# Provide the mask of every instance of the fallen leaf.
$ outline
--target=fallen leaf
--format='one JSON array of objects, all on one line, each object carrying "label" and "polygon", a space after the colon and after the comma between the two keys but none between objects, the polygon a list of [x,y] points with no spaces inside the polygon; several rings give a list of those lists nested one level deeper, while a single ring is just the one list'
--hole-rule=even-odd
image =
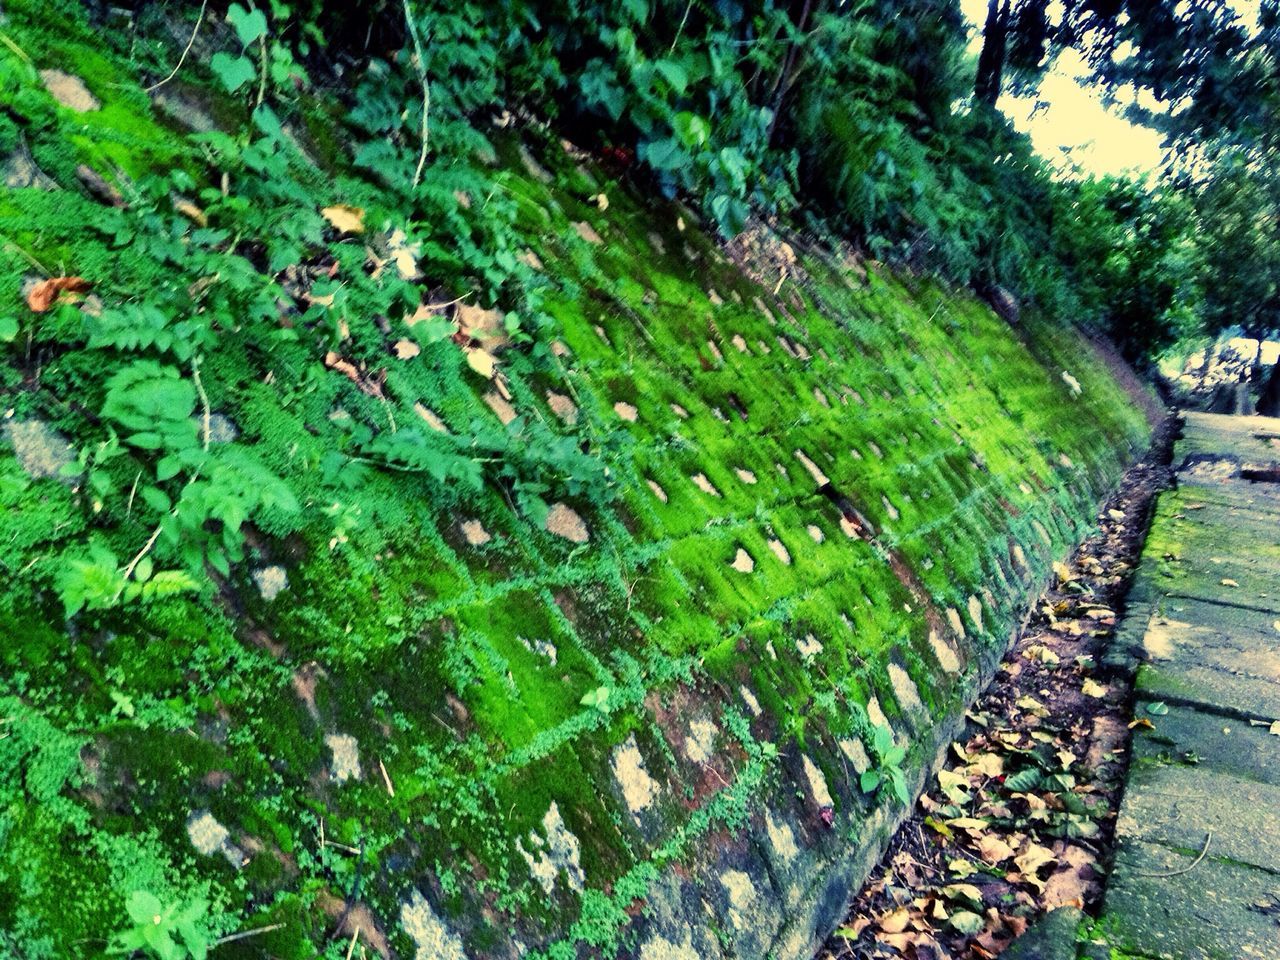
[{"label": "fallen leaf", "polygon": [[1221,581],[1221,585],[1231,587],[1239,587],[1239,583],[1233,579],[1227,578],[1223,578]]},{"label": "fallen leaf", "polygon": [[1162,701],[1156,701],[1147,704],[1145,709],[1147,713],[1156,716],[1163,716],[1169,714],[1169,709],[1166,703]]},{"label": "fallen leaf", "polygon": [[1107,692],[1107,687],[1087,677],[1082,685],[1081,692],[1086,696],[1097,698],[1102,698],[1106,696]]},{"label": "fallen leaf", "polygon": [[74,294],[87,292],[91,288],[91,284],[80,276],[63,276],[44,280],[34,285],[27,295],[27,304],[32,311],[38,313],[47,312],[63,293]]},{"label": "fallen leaf", "polygon": [[1150,719],[1144,717],[1136,719],[1128,724],[1128,728],[1131,730],[1136,729],[1155,729],[1155,726]]},{"label": "fallen leaf", "polygon": [[1272,735],[1280,736],[1280,719],[1272,723],[1269,728],[1269,733]]},{"label": "fallen leaf", "polygon": [[834,935],[844,939],[853,940],[857,939],[865,929],[871,922],[871,917],[859,916],[851,923],[836,930]]},{"label": "fallen leaf", "polygon": [[978,839],[976,845],[981,857],[990,864],[998,864],[1007,860],[1014,855],[1013,848],[1007,843],[995,836],[987,835]]},{"label": "fallen leaf", "polygon": [[983,753],[974,758],[971,768],[988,777],[997,777],[1002,775],[1004,771],[1004,758],[994,753]]},{"label": "fallen leaf", "polygon": [[365,229],[363,221],[365,214],[364,208],[343,204],[338,204],[321,209],[321,216],[341,233],[356,234],[363,233]]},{"label": "fallen leaf", "polygon": [[882,933],[895,934],[903,932],[909,924],[910,916],[908,908],[900,907],[880,917],[879,928]]},{"label": "fallen leaf", "polygon": [[1049,715],[1049,711],[1041,702],[1034,698],[1029,696],[1023,696],[1016,701],[1016,705],[1023,710],[1036,716],[1041,717],[1045,717]]},{"label": "fallen leaf", "polygon": [[208,226],[208,219],[203,210],[193,203],[186,201],[178,201],[174,203],[174,210],[197,225],[203,228]]},{"label": "fallen leaf", "polygon": [[1029,878],[1035,875],[1040,868],[1048,864],[1057,862],[1057,858],[1050,849],[1041,845],[1032,843],[1021,853],[1014,858],[1015,863],[1020,871]]},{"label": "fallen leaf", "polygon": [[950,923],[953,928],[965,935],[974,935],[980,932],[985,926],[985,920],[981,915],[967,911],[957,911],[951,915]]}]

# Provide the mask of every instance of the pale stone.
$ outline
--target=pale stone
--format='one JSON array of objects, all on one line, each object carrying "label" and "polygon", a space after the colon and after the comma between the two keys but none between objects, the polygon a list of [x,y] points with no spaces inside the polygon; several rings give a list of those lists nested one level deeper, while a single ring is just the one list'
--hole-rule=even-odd
[{"label": "pale stone", "polygon": [[869,721],[874,726],[889,726],[887,719],[885,716],[877,698],[873,696],[868,701],[866,705],[866,709]]},{"label": "pale stone", "polygon": [[774,539],[769,539],[768,544],[769,548],[779,560],[785,565],[790,565],[791,561],[790,555],[786,547],[781,541]]},{"label": "pale stone", "polygon": [[612,768],[615,779],[623,793],[624,799],[633,818],[639,824],[639,814],[651,807],[658,796],[658,784],[648,773],[636,741],[634,732],[621,744],[615,748],[612,757]]},{"label": "pale stone", "polygon": [[271,565],[253,571],[252,576],[262,598],[268,602],[272,601],[288,587],[287,573],[284,568],[278,565]]},{"label": "pale stone", "polygon": [[686,756],[692,761],[699,764],[707,763],[713,755],[714,742],[718,732],[716,726],[711,721],[704,718],[698,718],[691,723],[689,733],[684,740],[684,748]]},{"label": "pale stone", "polygon": [[900,514],[896,507],[892,504],[886,496],[882,496],[882,502],[885,509],[886,513],[890,520],[895,521],[899,519]]},{"label": "pale stone", "polygon": [[829,479],[815,463],[807,456],[803,450],[796,449],[793,454],[802,464],[806,469],[819,487],[829,484]]},{"label": "pale stone", "polygon": [[553,894],[557,877],[564,872],[569,888],[579,893],[583,890],[585,878],[580,862],[580,844],[578,839],[565,825],[556,802],[552,801],[542,822],[546,838],[531,830],[526,839],[518,844],[518,848],[527,863],[534,878],[548,895]]},{"label": "pale stone", "polygon": [[754,717],[758,717],[762,714],[762,709],[754,693],[747,686],[741,685],[739,691],[741,696],[748,709]]},{"label": "pale stone", "polygon": [[229,831],[208,811],[202,811],[193,815],[186,823],[186,828],[191,844],[201,854],[207,856],[222,852],[230,839]]},{"label": "pale stone", "polygon": [[97,110],[101,105],[80,78],[56,69],[47,69],[38,71],[42,81],[48,91],[60,105],[76,112],[82,113]]},{"label": "pale stone", "polygon": [[548,184],[553,183],[553,176],[537,161],[525,144],[520,144],[519,149],[519,155],[522,163],[528,173],[541,183]]},{"label": "pale stone", "polygon": [[739,334],[735,334],[731,341],[735,348],[741,353],[745,354],[749,352],[748,346],[744,338]]},{"label": "pale stone", "polygon": [[936,631],[930,630],[928,637],[931,646],[941,666],[948,673],[957,673],[960,668],[960,662],[954,649],[940,637]]},{"label": "pale stone", "polygon": [[461,527],[464,537],[470,546],[481,546],[490,542],[492,537],[479,520],[471,519],[462,522]]},{"label": "pale stone", "polygon": [[959,613],[954,607],[948,607],[945,612],[949,624],[953,632],[963,640],[967,635]]},{"label": "pale stone", "polygon": [[23,470],[30,476],[37,479],[48,478],[60,478],[62,468],[76,461],[76,451],[61,434],[42,421],[34,420],[13,420],[5,423],[5,436],[13,447],[15,456]]},{"label": "pale stone", "polygon": [[806,529],[809,535],[815,543],[820,543],[824,542],[825,536],[822,530],[817,525],[809,524]]},{"label": "pale stone", "polygon": [[802,755],[802,765],[811,795],[818,807],[830,807],[834,805],[825,776],[808,755]]},{"label": "pale stone", "polygon": [[890,662],[887,668],[888,673],[895,697],[902,708],[909,712],[922,711],[924,707],[919,695],[918,689],[905,669],[896,663]]},{"label": "pale stone", "polygon": [[694,484],[702,491],[712,496],[719,497],[720,493],[704,474],[698,473],[691,478]]},{"label": "pale stone", "polygon": [[622,419],[629,422],[636,422],[638,415],[638,411],[636,407],[629,403],[622,401],[618,401],[613,406],[615,413]]},{"label": "pale stone", "polygon": [[745,549],[739,548],[733,560],[730,565],[734,569],[743,573],[751,573],[754,569],[755,564],[753,559]]},{"label": "pale stone", "polygon": [[592,244],[599,244],[603,243],[603,239],[591,224],[584,221],[573,222],[572,226],[580,238]]},{"label": "pale stone", "polygon": [[686,926],[684,943],[678,944],[661,936],[655,936],[641,945],[639,953],[639,960],[703,960],[694,948],[692,942],[692,936]]},{"label": "pale stone", "polygon": [[753,485],[757,483],[757,477],[752,471],[741,468],[734,468],[738,477],[744,484]]},{"label": "pale stone", "polygon": [[717,362],[723,362],[723,355],[714,341],[708,339],[707,344],[710,351],[715,358]]},{"label": "pale stone", "polygon": [[968,608],[969,616],[979,632],[984,632],[983,611],[982,603],[977,596],[970,596],[968,600]]},{"label": "pale stone", "polygon": [[649,487],[655,496],[664,504],[668,502],[668,496],[664,489],[655,481],[650,478],[647,482]]},{"label": "pale stone", "polygon": [[357,741],[352,735],[340,734],[325,734],[324,741],[332,752],[333,760],[331,770],[333,779],[340,783],[361,779],[362,775]]},{"label": "pale stone", "polygon": [[765,808],[765,821],[766,833],[775,853],[786,863],[790,863],[798,857],[800,852],[791,826],[784,820],[776,820],[771,809]]},{"label": "pale stone", "polygon": [[675,403],[670,404],[670,408],[675,415],[681,419],[689,419],[689,413],[682,405]]},{"label": "pale stone", "polygon": [[589,531],[581,517],[570,507],[562,502],[552,505],[547,514],[544,525],[545,529],[554,535],[559,536],[572,542],[580,544],[588,542],[590,538]]},{"label": "pale stone", "polygon": [[811,660],[824,650],[823,644],[810,632],[802,638],[796,640],[795,646],[797,650],[805,660]]},{"label": "pale stone", "polygon": [[730,906],[729,911],[729,923],[737,930],[749,929],[751,925],[750,915],[755,904],[757,896],[754,883],[749,874],[738,870],[728,870],[720,875],[720,881],[728,896]]},{"label": "pale stone", "polygon": [[484,401],[496,415],[503,425],[508,425],[517,418],[517,413],[512,405],[496,391],[490,391],[484,395]]},{"label": "pale stone", "polygon": [[710,288],[707,292],[708,299],[714,307],[723,305],[723,300],[714,288]]},{"label": "pale stone", "polygon": [[461,938],[450,930],[436,915],[430,904],[415,888],[407,901],[401,902],[400,923],[405,933],[415,945],[414,960],[468,960]]},{"label": "pale stone", "polygon": [[441,433],[449,433],[448,428],[441,418],[432,410],[419,402],[414,404],[414,411],[431,429]]},{"label": "pale stone", "polygon": [[830,408],[830,404],[828,399],[821,389],[815,386],[812,392],[815,400],[824,407]]},{"label": "pale stone", "polygon": [[546,398],[548,405],[554,414],[567,424],[572,425],[576,424],[578,416],[578,408],[569,397],[552,391],[547,391]]},{"label": "pale stone", "polygon": [[864,746],[860,740],[844,739],[838,744],[842,752],[859,776],[871,767],[871,762]]}]

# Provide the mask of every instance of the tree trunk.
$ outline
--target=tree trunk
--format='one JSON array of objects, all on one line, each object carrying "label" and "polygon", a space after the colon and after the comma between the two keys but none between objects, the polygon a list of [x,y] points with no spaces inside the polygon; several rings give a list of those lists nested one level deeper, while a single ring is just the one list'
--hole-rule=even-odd
[{"label": "tree trunk", "polygon": [[975,97],[978,102],[994,107],[1002,90],[1003,72],[1006,57],[1010,16],[1010,0],[989,0],[987,17],[983,33],[984,41],[978,64],[975,86]]}]

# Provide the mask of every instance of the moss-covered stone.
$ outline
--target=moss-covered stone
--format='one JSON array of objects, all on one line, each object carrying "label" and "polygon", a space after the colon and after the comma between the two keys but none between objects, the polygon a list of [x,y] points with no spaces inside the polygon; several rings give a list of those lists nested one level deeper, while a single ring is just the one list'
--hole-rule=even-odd
[{"label": "moss-covered stone", "polygon": [[[122,903],[133,888],[176,899],[207,891],[216,905],[215,932],[281,925],[220,949],[226,956],[313,956],[335,937],[344,898],[361,903],[396,956],[568,957],[583,949],[648,957],[801,955],[838,917],[844,888],[862,874],[891,829],[892,801],[860,791],[856,762],[878,721],[912,746],[904,772],[916,784],[1002,648],[1032,586],[1091,523],[1094,505],[1146,439],[1149,427],[1088,341],[1068,327],[1031,317],[1015,330],[966,293],[871,264],[854,268],[818,249],[798,250],[802,280],[758,287],[675,207],[648,202],[614,176],[534,138],[498,142],[495,180],[516,206],[520,246],[545,277],[544,322],[498,356],[507,424],[495,411],[496,382],[476,374],[450,339],[387,366],[377,394],[324,357],[332,337],[280,337],[247,321],[206,352],[201,370],[212,408],[236,428],[224,442],[250,449],[296,492],[302,517],[256,516],[245,560],[201,594],[63,619],[51,589],[60,550],[90,529],[128,556],[147,535],[129,491],[135,460],[119,460],[120,493],[102,496],[24,471],[12,443],[0,455],[0,563],[21,582],[0,604],[0,713],[14,731],[0,749],[0,944],[29,957],[93,956],[123,920]],[[0,231],[31,259],[89,278],[108,300],[171,282],[164,259],[128,256],[92,227],[103,209],[75,183],[78,163],[133,176],[199,162],[193,134],[165,120],[122,54],[99,48],[77,14],[13,3],[10,29],[30,62],[5,49],[10,111],[23,120],[34,158],[64,189],[0,193]],[[23,417],[45,416],[78,447],[102,440],[82,406],[101,399],[102,368],[119,358],[85,346],[79,310],[62,307],[31,322],[51,349],[34,381],[14,351],[6,402]],[[393,433],[409,424],[470,443],[500,437],[498,460],[556,484],[541,512],[492,471],[479,492],[360,462],[353,435]],[[305,109],[326,165],[305,175],[318,207],[358,188],[320,102]],[[49,100],[37,70],[74,65],[101,107],[79,114]],[[386,358],[388,334],[352,303],[343,350]],[[10,249],[0,296],[16,310],[29,260]],[[206,816],[226,830],[213,854],[193,846],[189,824]],[[569,482],[576,455],[600,468],[603,485]],[[335,262],[363,271],[363,250],[336,243]],[[607,212],[583,200],[587,184],[610,197]],[[203,117],[222,124],[232,114],[213,97]]]}]

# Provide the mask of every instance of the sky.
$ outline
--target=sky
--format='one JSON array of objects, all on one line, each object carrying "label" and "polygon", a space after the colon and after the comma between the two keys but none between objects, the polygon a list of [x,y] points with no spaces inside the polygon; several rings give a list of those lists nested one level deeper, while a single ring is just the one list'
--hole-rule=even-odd
[{"label": "sky", "polygon": [[[1038,96],[1014,97],[1006,93],[997,104],[1018,128],[1029,135],[1037,152],[1055,164],[1061,162],[1078,165],[1086,174],[1118,174],[1131,171],[1144,174],[1159,166],[1162,158],[1161,136],[1148,128],[1132,124],[1120,115],[1118,106],[1109,110],[1102,105],[1099,91],[1087,89],[1080,81],[1085,69],[1078,55],[1071,51],[1061,56],[1041,85]],[[974,30],[975,49],[980,49],[980,31],[987,12],[987,0],[960,0],[963,11]],[[1034,108],[1039,100],[1047,103],[1038,112]]]}]

